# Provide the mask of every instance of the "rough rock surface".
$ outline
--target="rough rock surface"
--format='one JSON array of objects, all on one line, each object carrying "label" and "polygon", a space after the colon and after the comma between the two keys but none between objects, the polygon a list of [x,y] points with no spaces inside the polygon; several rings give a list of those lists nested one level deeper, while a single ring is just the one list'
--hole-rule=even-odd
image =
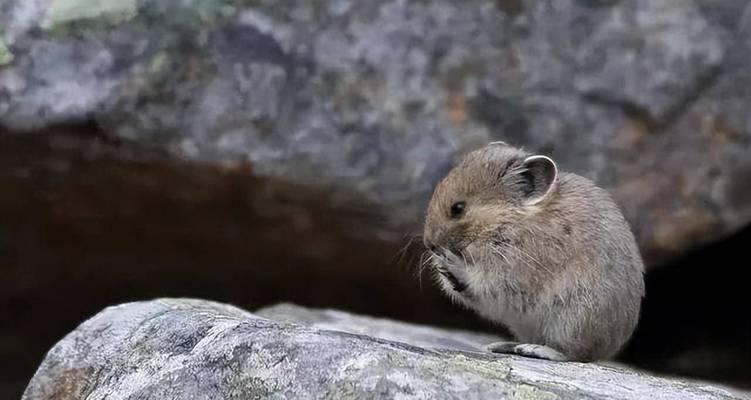
[{"label": "rough rock surface", "polygon": [[161,148],[188,159],[226,164],[250,161],[257,173],[356,193],[393,206],[390,215],[399,220],[417,220],[435,182],[460,152],[488,140],[499,139],[552,153],[564,167],[586,175],[614,191],[634,227],[649,264],[654,265],[699,244],[716,240],[751,221],[751,194],[746,183],[751,176],[751,120],[749,116],[751,72],[748,31],[751,26],[751,6],[743,1],[675,0],[558,0],[388,1],[350,0],[297,2],[276,1],[125,0],[105,3],[91,0],[5,0],[0,6],[0,124],[15,131],[33,130],[62,122],[94,120],[113,136]]},{"label": "rough rock surface", "polygon": [[502,340],[499,336],[460,330],[439,329],[428,326],[358,315],[342,311],[327,309],[313,309],[286,303],[276,305],[256,310],[256,315],[282,322],[288,322],[306,325],[317,329],[343,331],[355,334],[370,336],[388,340],[401,341],[417,346],[472,351],[482,350],[482,345]]},{"label": "rough rock surface", "polygon": [[[411,344],[410,326],[391,329],[400,332],[402,342],[269,320],[227,305],[197,300],[164,299],[149,302],[133,303],[109,308],[84,323],[51,349],[23,396],[23,400],[132,398],[145,399],[181,398],[212,399],[285,398],[471,399],[476,398],[553,399],[727,399],[740,398],[721,388],[648,376],[621,368],[593,364],[559,363],[446,349],[419,347]],[[386,325],[398,324],[355,317],[342,325],[376,324],[378,332]],[[282,320],[301,313],[284,308],[264,311],[267,316],[281,315]],[[337,327],[347,316],[331,313],[327,319]],[[424,343],[425,332],[420,332],[417,341]],[[445,331],[445,336],[456,337],[458,333]],[[440,334],[435,329],[429,336]]]}]

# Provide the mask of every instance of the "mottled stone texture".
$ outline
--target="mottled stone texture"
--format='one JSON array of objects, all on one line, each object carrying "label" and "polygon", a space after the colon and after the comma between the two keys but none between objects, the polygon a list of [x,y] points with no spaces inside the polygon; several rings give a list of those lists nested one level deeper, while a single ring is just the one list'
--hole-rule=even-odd
[{"label": "mottled stone texture", "polygon": [[[637,399],[654,398],[684,400],[741,398],[723,389],[695,383],[653,377],[618,367],[590,364],[552,362],[455,350],[445,344],[454,340],[475,341],[478,337],[470,334],[409,325],[328,311],[311,311],[290,306],[267,309],[260,313],[271,319],[259,317],[231,306],[199,300],[163,299],[108,308],[83,324],[52,348],[26,390],[22,400],[119,399],[349,399]],[[392,337],[388,339],[343,332],[352,328],[373,332],[390,331]],[[309,324],[328,324],[329,330],[273,320],[304,320]],[[440,342],[441,335],[448,339],[436,347],[414,346]]]},{"label": "mottled stone texture", "polygon": [[250,160],[256,173],[361,195],[391,207],[390,218],[417,223],[433,185],[463,151],[489,140],[499,139],[552,154],[564,168],[589,176],[614,192],[633,226],[650,266],[733,232],[751,221],[751,194],[746,183],[751,177],[751,98],[750,5],[743,1],[671,0],[541,0],[403,1],[155,0],[97,2],[92,0],[7,0],[0,5],[0,125],[17,132],[39,129],[56,123],[95,120],[110,135],[169,150],[177,157],[226,165]]}]

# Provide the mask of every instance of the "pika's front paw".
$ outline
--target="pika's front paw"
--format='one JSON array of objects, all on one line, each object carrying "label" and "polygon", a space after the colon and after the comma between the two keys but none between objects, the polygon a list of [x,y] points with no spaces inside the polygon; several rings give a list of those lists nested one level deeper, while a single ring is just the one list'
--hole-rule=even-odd
[{"label": "pika's front paw", "polygon": [[440,268],[442,269],[438,269],[439,274],[445,278],[449,283],[454,291],[461,293],[467,289],[467,284],[463,281],[458,278],[455,274],[444,268]]}]

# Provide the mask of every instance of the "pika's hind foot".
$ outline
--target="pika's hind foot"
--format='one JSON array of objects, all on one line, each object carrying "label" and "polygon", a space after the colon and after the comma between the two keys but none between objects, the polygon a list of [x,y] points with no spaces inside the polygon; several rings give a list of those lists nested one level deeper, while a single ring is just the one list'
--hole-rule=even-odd
[{"label": "pika's hind foot", "polygon": [[500,354],[514,354],[526,357],[555,361],[569,361],[568,357],[554,349],[547,346],[534,344],[522,343],[507,341],[493,342],[485,347],[487,351]]}]

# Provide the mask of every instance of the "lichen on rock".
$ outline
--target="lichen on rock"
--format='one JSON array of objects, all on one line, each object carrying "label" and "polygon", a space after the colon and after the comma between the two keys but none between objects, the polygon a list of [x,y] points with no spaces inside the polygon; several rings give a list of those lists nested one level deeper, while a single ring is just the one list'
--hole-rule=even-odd
[{"label": "lichen on rock", "polygon": [[136,16],[138,11],[138,5],[136,0],[110,0],[106,1],[86,0],[56,0],[51,2],[50,8],[48,9],[46,18],[42,24],[44,28],[54,30],[75,22],[88,21],[103,25],[115,25],[129,20]]},{"label": "lichen on rock", "polygon": [[4,40],[0,39],[0,67],[12,63],[14,56],[3,41]]},{"label": "lichen on rock", "polygon": [[[270,398],[279,399],[307,398],[328,399],[359,398],[388,399],[477,399],[494,398],[551,400],[556,399],[636,399],[653,398],[689,400],[698,399],[739,399],[722,388],[696,383],[653,377],[618,367],[578,363],[562,363],[447,348],[420,347],[412,344],[411,326],[394,321],[378,320],[339,312],[333,319],[327,313],[290,306],[283,309],[275,321],[275,310],[260,310],[264,318],[227,305],[198,300],[163,299],[108,308],[78,327],[50,351],[24,393],[23,400],[134,398],[144,399],[181,398],[222,399]],[[346,331],[351,317],[364,325],[362,329],[376,331],[389,326],[391,332],[400,332],[401,340],[390,340]],[[302,316],[308,326],[290,322],[294,315]],[[433,334],[450,336],[456,334],[431,327]],[[330,330],[311,327],[318,321],[329,324]]]}]

